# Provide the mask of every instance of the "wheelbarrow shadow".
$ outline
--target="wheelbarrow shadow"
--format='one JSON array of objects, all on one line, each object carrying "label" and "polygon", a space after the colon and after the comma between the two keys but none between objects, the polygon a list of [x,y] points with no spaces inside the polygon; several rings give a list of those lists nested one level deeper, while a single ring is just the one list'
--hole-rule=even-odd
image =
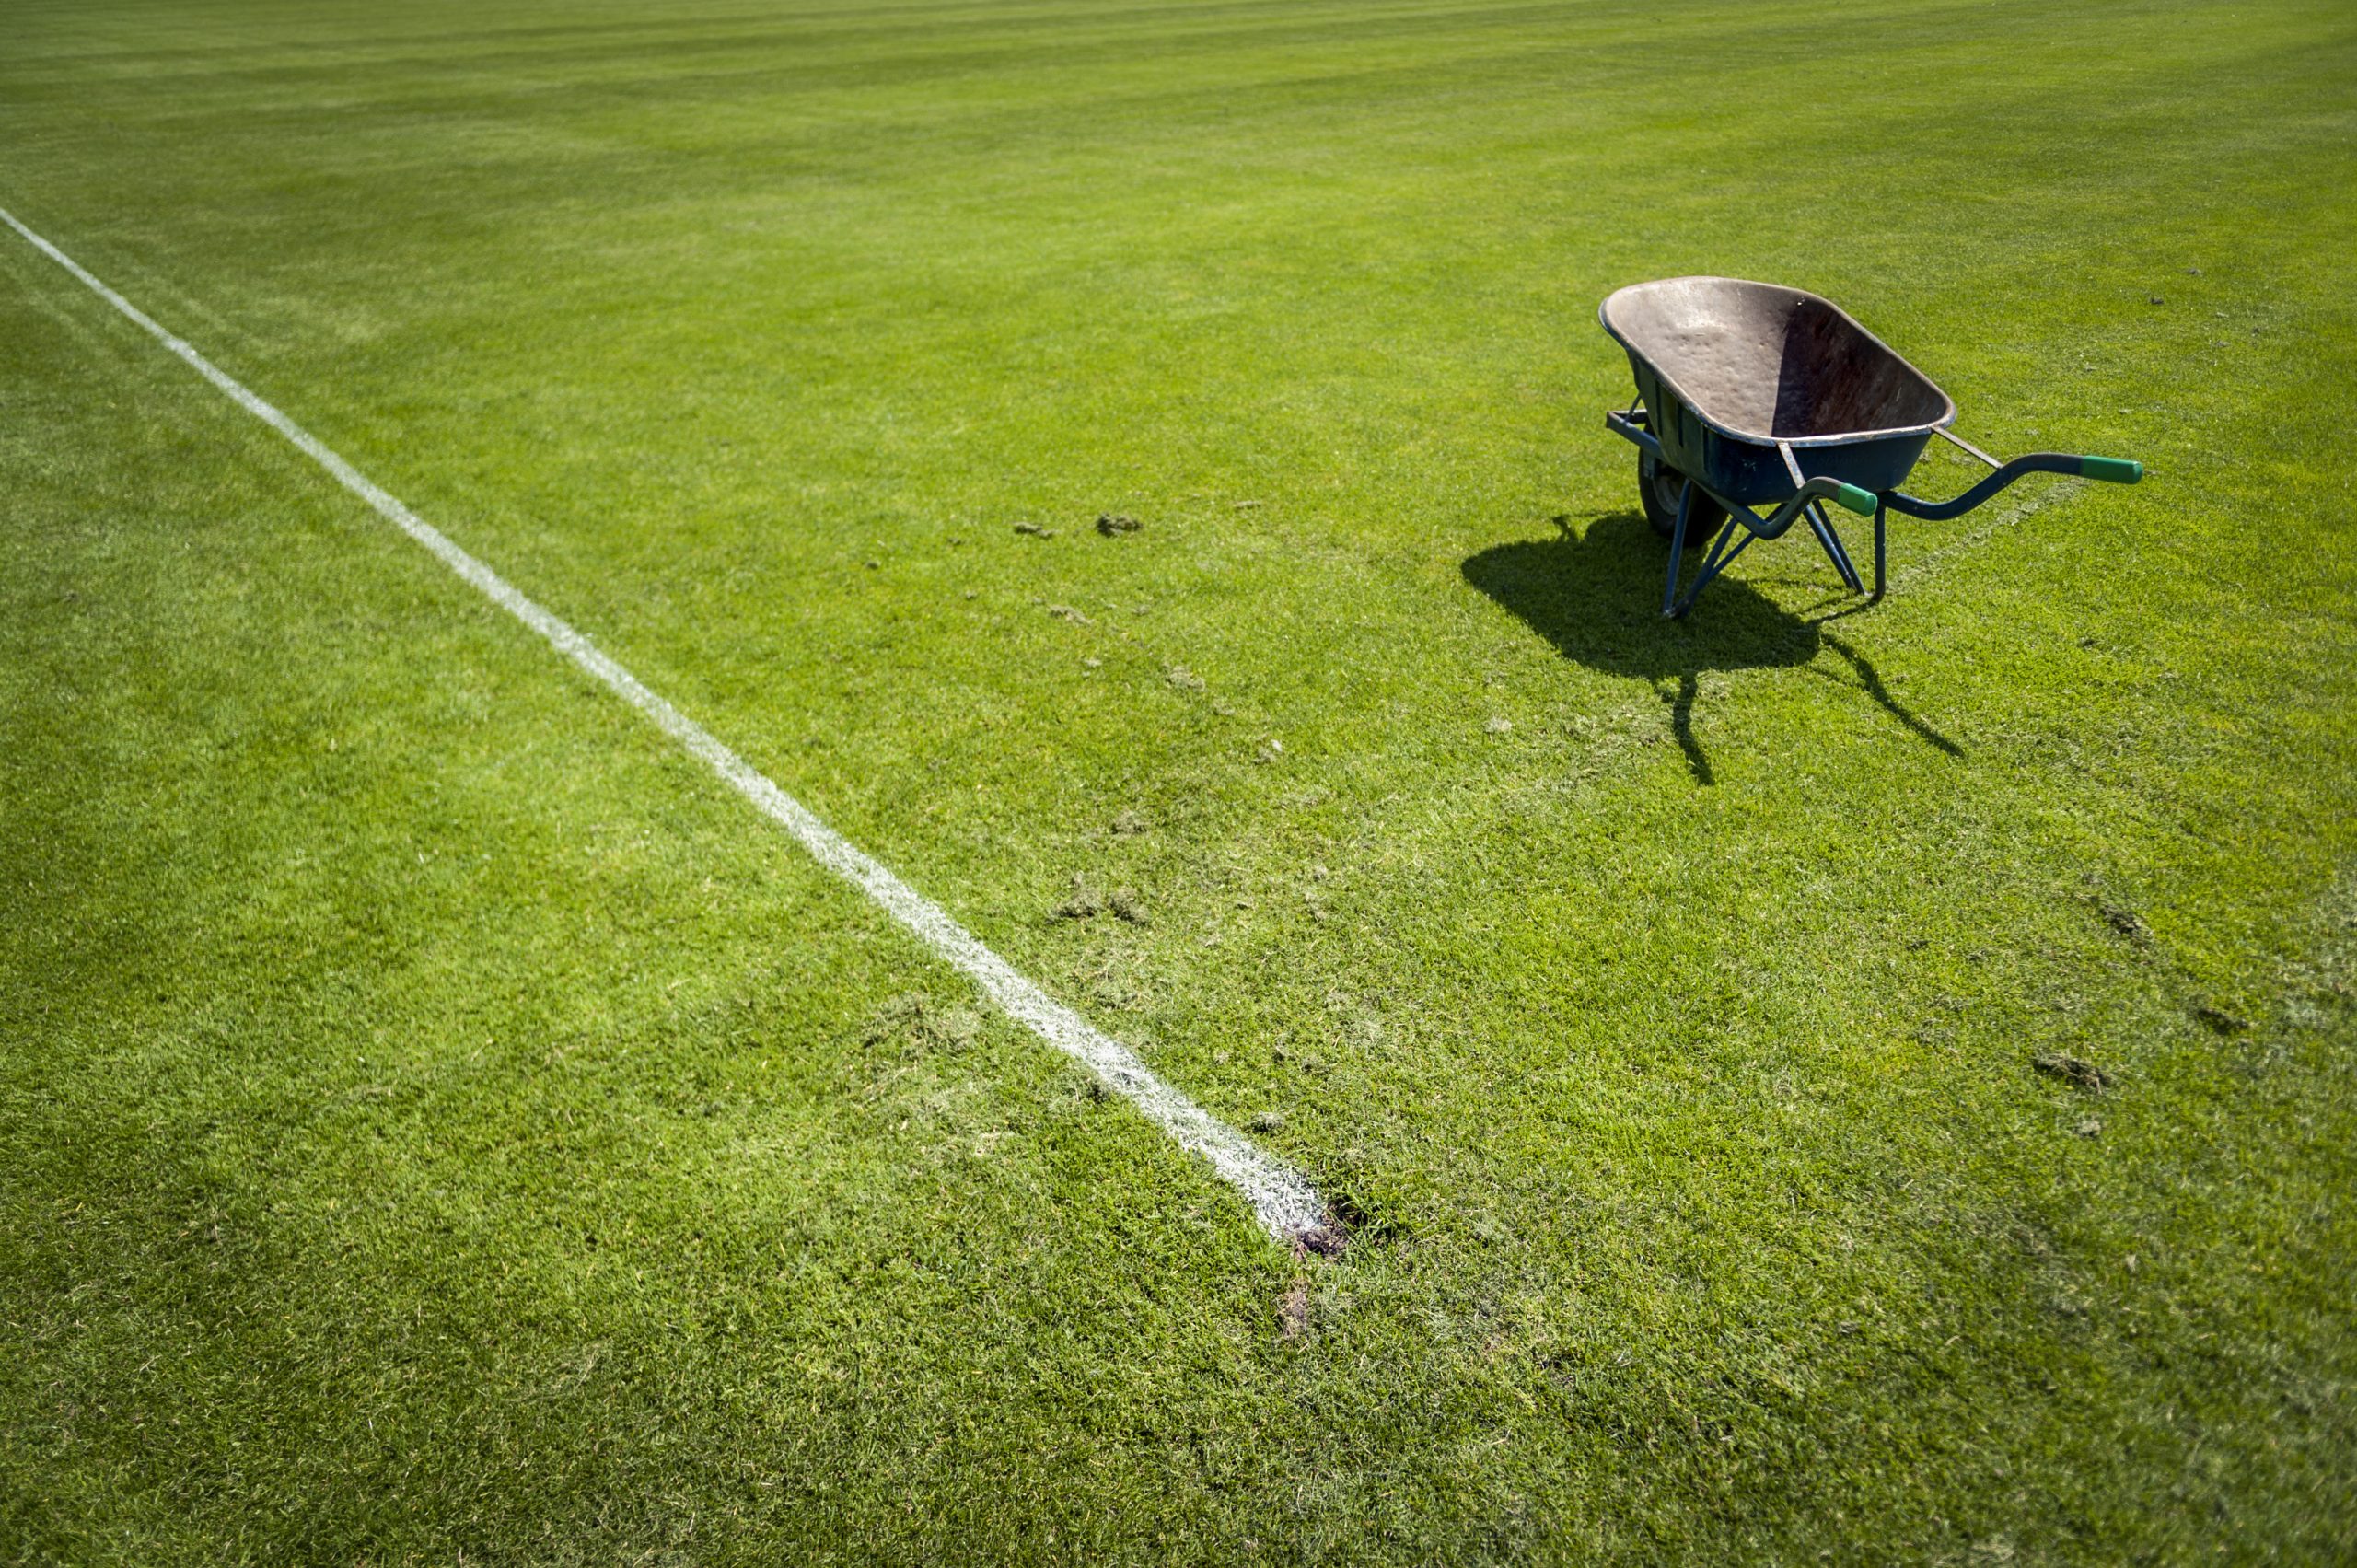
[{"label": "wheelbarrow shadow", "polygon": [[[1707,786],[1716,783],[1710,759],[1694,733],[1693,709],[1702,672],[1812,666],[1827,648],[1848,663],[1860,689],[1920,738],[1951,756],[1963,756],[1963,748],[1896,700],[1866,656],[1823,628],[1841,612],[1807,620],[1778,606],[1745,581],[1721,576],[1695,615],[1673,621],[1656,612],[1666,549],[1640,513],[1598,515],[1579,533],[1559,518],[1560,537],[1504,543],[1464,560],[1460,572],[1470,585],[1523,621],[1569,658],[1601,672],[1647,680],[1658,689],[1672,681],[1672,729],[1696,781]],[[1826,679],[1851,684],[1830,671],[1816,670]]]}]

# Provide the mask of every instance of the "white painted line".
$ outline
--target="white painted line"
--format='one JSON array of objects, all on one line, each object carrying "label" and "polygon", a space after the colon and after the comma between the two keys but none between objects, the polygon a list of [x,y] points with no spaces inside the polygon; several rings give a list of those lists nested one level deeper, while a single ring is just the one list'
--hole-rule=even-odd
[{"label": "white painted line", "polygon": [[861,889],[1013,1016],[1132,1102],[1177,1142],[1200,1155],[1248,1201],[1263,1226],[1282,1243],[1331,1246],[1325,1202],[1303,1174],[1268,1154],[1156,1076],[1131,1051],[1041,991],[941,909],[848,841],[706,730],[648,688],[563,621],[520,592],[272,405],[220,369],[2,208],[5,223],[246,410],[284,436],[368,505],[664,730],[795,839],[822,865]]},{"label": "white painted line", "polygon": [[1891,573],[1890,587],[1917,587],[1939,574],[1951,563],[1973,552],[2001,531],[2014,527],[2043,509],[2070,497],[2088,482],[2074,477],[2046,476],[2049,481],[2027,491],[2017,491],[1988,518],[1968,532],[1952,540]]}]

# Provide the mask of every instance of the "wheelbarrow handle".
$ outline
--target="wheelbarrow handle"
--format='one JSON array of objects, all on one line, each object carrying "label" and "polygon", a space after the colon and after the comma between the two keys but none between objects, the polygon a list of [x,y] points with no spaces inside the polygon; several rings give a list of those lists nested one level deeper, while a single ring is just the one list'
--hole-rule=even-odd
[{"label": "wheelbarrow handle", "polygon": [[[2078,468],[2056,470],[2049,471],[2076,472],[2079,476],[2112,482],[2131,484],[2138,482],[2142,476],[2142,463],[2134,460],[2091,456],[2077,457]],[[2009,467],[1945,426],[1935,426],[1933,433],[1994,470]],[[2066,462],[2072,460],[2066,454],[2038,454],[2040,459],[2058,459]]]},{"label": "wheelbarrow handle", "polygon": [[1844,482],[1829,479],[1811,480],[1808,490],[1822,485],[1827,487],[1823,494],[1849,511],[1863,517],[1872,517],[1878,508],[1878,499],[1874,492]]},{"label": "wheelbarrow handle", "polygon": [[2142,478],[2142,464],[2132,459],[2057,453],[2034,453],[2007,461],[1963,494],[1947,502],[1929,502],[1895,490],[1883,494],[1882,502],[1891,510],[1931,520],[1946,520],[1968,513],[2028,473],[2044,472],[2132,485]]},{"label": "wheelbarrow handle", "polygon": [[1859,516],[1874,516],[1880,501],[1874,492],[1826,476],[1805,479],[1788,499],[1777,505],[1764,519],[1747,508],[1734,507],[1724,496],[1712,495],[1750,533],[1761,539],[1780,538],[1795,521],[1808,516],[1809,504],[1829,499]]}]

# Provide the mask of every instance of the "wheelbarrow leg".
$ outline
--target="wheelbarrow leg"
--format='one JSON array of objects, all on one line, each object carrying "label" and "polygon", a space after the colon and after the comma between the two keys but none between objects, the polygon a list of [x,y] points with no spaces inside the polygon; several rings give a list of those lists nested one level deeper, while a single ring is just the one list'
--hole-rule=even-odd
[{"label": "wheelbarrow leg", "polygon": [[1875,534],[1875,585],[1870,602],[1878,602],[1883,598],[1886,587],[1887,540],[1887,505],[1878,501],[1874,519]]},{"label": "wheelbarrow leg", "polygon": [[1860,574],[1847,550],[1846,542],[1840,534],[1829,509],[1821,501],[1818,505],[1820,517],[1825,521],[1828,532],[1840,552],[1840,564],[1853,592],[1865,593],[1865,586]]},{"label": "wheelbarrow leg", "polygon": [[1676,615],[1677,594],[1682,554],[1682,548],[1691,509],[1695,486],[1690,477],[1684,481],[1673,531],[1662,610],[1665,619]]},{"label": "wheelbarrow leg", "polygon": [[1812,502],[1808,509],[1808,521],[1818,541],[1848,587],[1853,592],[1864,592],[1864,585],[1822,504]]},{"label": "wheelbarrow leg", "polygon": [[1746,529],[1740,540],[1734,539],[1741,527],[1739,517],[1747,514],[1731,514],[1715,537],[1693,584],[1672,613],[1674,618],[1683,618],[1689,610],[1704,587],[1759,536]]}]

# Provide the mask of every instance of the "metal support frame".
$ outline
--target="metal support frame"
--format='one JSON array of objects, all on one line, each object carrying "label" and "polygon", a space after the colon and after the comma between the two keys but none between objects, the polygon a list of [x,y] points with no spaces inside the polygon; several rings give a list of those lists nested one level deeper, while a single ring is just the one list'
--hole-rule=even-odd
[{"label": "metal support frame", "polygon": [[[1684,475],[1677,519],[1673,528],[1662,610],[1666,618],[1683,618],[1705,587],[1755,540],[1778,538],[1803,517],[1847,587],[1863,593],[1864,584],[1822,503],[1840,483],[1829,478],[1803,478],[1789,448],[1779,443],[1796,484],[1795,492],[1765,517]],[[1727,511],[1727,520],[1713,541],[1695,581],[1681,598],[1677,590],[1693,499],[1698,490]],[[1634,407],[1607,413],[1608,426],[1662,462],[1660,441],[1646,427],[1646,411]],[[1877,594],[1880,587],[1881,533],[1877,532]]]},{"label": "metal support frame", "polygon": [[[1788,442],[1776,445],[1797,488],[1765,517],[1685,475],[1672,540],[1663,602],[1664,617],[1683,618],[1704,587],[1755,540],[1778,538],[1802,517],[1851,592],[1865,592],[1863,580],[1822,502],[1839,487],[1829,478],[1804,479]],[[1893,511],[1929,520],[1947,520],[1969,512],[2027,474],[2043,472],[2132,484],[2142,478],[2142,466],[2127,460],[2055,453],[2034,453],[2002,463],[1941,426],[1935,432],[1994,470],[1978,483],[1948,502],[1928,502],[1894,489],[1875,495],[1874,586],[1868,602],[1881,601],[1887,586],[1887,516]],[[1682,598],[1677,593],[1687,527],[1698,491],[1727,510],[1727,520],[1713,540],[1694,582]],[[1628,410],[1607,412],[1607,427],[1663,462],[1663,452],[1640,400]]]},{"label": "metal support frame", "polygon": [[1849,588],[1853,592],[1864,592],[1864,585],[1832,521],[1820,502],[1809,507],[1811,527],[1820,545]]},{"label": "metal support frame", "polygon": [[1874,518],[1875,539],[1874,561],[1875,566],[1875,584],[1869,602],[1878,602],[1885,597],[1887,575],[1887,497],[1879,500]]},{"label": "metal support frame", "polygon": [[[1788,527],[1793,514],[1809,515],[1811,530],[1849,588],[1864,593],[1864,584],[1816,495],[1804,494],[1785,503],[1766,518],[1701,486],[1689,477],[1685,482],[1666,581],[1663,611],[1666,618],[1679,619],[1688,613],[1704,587],[1756,540],[1776,538]],[[1696,491],[1709,495],[1728,511],[1728,518],[1715,536],[1694,582],[1681,598],[1677,592],[1686,523]],[[1877,533],[1876,598],[1881,594],[1881,535]]]},{"label": "metal support frame", "polygon": [[[1663,604],[1664,617],[1683,618],[1705,587],[1755,540],[1779,538],[1797,517],[1805,517],[1816,539],[1845,583],[1854,592],[1864,592],[1864,585],[1821,502],[1836,482],[1824,479],[1806,480],[1800,490],[1765,517],[1713,491],[1684,475],[1677,520],[1673,528]],[[1688,524],[1696,494],[1707,495],[1728,512],[1727,519],[1714,538],[1695,580],[1681,599],[1677,591]],[[1880,588],[1880,534],[1877,538],[1877,594]]]},{"label": "metal support frame", "polygon": [[[1681,600],[1677,594],[1678,574],[1685,528],[1694,493],[1701,488],[1689,476],[1683,490],[1665,589],[1663,616],[1673,619],[1684,618],[1703,588],[1760,534],[1745,528],[1742,519],[1753,516],[1745,508],[1730,508],[1729,517],[1715,535],[1694,582]],[[1739,530],[1744,536],[1729,549],[1730,541]]]}]

